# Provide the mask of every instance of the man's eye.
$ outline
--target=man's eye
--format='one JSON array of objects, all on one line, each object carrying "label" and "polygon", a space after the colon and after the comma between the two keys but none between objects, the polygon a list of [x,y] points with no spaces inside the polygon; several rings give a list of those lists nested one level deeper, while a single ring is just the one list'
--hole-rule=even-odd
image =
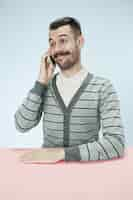
[{"label": "man's eye", "polygon": [[53,47],[54,45],[54,43],[50,43],[50,47]]},{"label": "man's eye", "polygon": [[60,40],[62,43],[66,41],[63,39]]},{"label": "man's eye", "polygon": [[65,43],[66,41],[66,39],[61,39],[60,41],[61,43]]}]

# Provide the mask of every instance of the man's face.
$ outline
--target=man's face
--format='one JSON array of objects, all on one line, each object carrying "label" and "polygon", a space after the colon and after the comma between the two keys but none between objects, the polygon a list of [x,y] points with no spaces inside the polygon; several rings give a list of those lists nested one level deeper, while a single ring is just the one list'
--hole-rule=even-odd
[{"label": "man's face", "polygon": [[69,69],[75,64],[79,61],[80,57],[80,46],[78,42],[78,38],[75,37],[73,32],[72,31],[71,27],[69,25],[65,25],[60,27],[55,30],[50,30],[49,33],[49,45],[51,54],[55,61],[57,63],[61,70],[64,70]]}]

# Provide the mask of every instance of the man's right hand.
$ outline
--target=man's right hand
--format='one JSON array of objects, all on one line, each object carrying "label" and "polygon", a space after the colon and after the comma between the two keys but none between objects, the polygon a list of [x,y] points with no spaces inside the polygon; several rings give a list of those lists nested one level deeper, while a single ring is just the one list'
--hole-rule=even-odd
[{"label": "man's right hand", "polygon": [[49,80],[52,79],[53,74],[54,72],[55,66],[51,61],[50,56],[49,58],[50,54],[50,50],[48,50],[43,56],[42,54],[40,66],[40,70],[38,80],[39,82],[45,85],[48,85]]}]

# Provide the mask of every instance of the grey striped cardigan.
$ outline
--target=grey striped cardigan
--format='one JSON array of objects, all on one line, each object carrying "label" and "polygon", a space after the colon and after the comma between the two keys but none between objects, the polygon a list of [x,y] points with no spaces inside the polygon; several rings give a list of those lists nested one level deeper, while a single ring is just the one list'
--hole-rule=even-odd
[{"label": "grey striped cardigan", "polygon": [[[108,160],[114,158],[118,158],[124,155],[125,145],[125,139],[124,130],[121,118],[120,111],[120,103],[116,92],[110,80],[102,77],[96,76],[89,72],[83,81],[79,89],[78,89],[67,107],[66,107],[56,85],[56,77],[59,72],[57,72],[49,82],[47,86],[43,84],[36,80],[34,85],[28,93],[20,106],[16,111],[14,115],[15,127],[20,132],[26,132],[30,130],[38,124],[43,114],[43,142],[42,147],[63,147],[65,151],[65,161],[73,160],[77,161],[100,160]],[[100,137],[100,130],[102,130],[102,134]]]}]

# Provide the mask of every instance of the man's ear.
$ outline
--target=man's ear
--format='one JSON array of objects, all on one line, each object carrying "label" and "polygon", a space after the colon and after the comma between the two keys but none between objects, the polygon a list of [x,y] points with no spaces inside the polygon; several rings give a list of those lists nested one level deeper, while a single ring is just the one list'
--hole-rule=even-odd
[{"label": "man's ear", "polygon": [[78,42],[77,40],[79,48],[81,49],[84,45],[84,39],[83,35],[80,35],[78,38]]}]

